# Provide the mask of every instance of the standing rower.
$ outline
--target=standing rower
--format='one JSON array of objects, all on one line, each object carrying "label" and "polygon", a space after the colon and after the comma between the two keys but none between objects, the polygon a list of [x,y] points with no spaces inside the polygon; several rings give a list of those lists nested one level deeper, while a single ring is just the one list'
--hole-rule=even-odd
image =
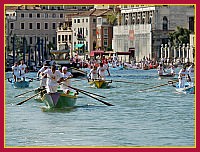
[{"label": "standing rower", "polygon": [[21,77],[24,82],[25,80],[25,73],[27,73],[27,67],[25,63],[24,65],[24,60],[21,60],[20,63],[19,67],[20,69],[20,77]]},{"label": "standing rower", "polygon": [[47,93],[52,94],[57,92],[58,84],[60,82],[59,80],[63,78],[61,77],[63,77],[61,72],[58,70],[56,70],[56,66],[54,64],[53,66],[52,64],[51,69],[47,69],[43,72],[42,73],[43,77],[46,73],[47,75],[47,81],[46,85]]},{"label": "standing rower", "polygon": [[101,62],[97,70],[98,76],[100,79],[105,80],[106,79],[105,74],[106,69],[107,70],[109,77],[110,75],[110,73],[107,66],[105,64],[104,66],[102,62]]},{"label": "standing rower", "polygon": [[71,89],[67,86],[70,86],[71,85],[70,80],[71,77],[72,79],[73,75],[71,74],[72,73],[67,71],[67,67],[62,67],[62,74],[63,80],[61,81],[63,81],[61,85],[61,88],[65,94],[69,94]]},{"label": "standing rower", "polygon": [[184,66],[179,72],[179,77],[178,75],[179,83],[179,88],[184,88],[185,87],[185,83],[188,76],[189,77],[188,71],[186,70],[186,66]]},{"label": "standing rower", "polygon": [[17,62],[16,61],[12,67],[12,71],[14,82],[18,82],[17,81],[20,75],[20,69]]},{"label": "standing rower", "polygon": [[41,89],[45,89],[46,86],[47,76],[46,74],[42,76],[42,72],[44,72],[47,68],[48,70],[48,67],[46,63],[44,63],[42,68],[38,71],[37,75],[37,79],[40,79],[40,87]]}]

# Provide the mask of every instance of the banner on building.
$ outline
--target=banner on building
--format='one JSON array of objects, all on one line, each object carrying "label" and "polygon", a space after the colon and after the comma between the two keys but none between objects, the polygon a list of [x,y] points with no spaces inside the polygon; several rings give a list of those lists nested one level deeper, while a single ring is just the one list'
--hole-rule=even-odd
[{"label": "banner on building", "polygon": [[134,30],[129,30],[129,40],[134,40]]}]

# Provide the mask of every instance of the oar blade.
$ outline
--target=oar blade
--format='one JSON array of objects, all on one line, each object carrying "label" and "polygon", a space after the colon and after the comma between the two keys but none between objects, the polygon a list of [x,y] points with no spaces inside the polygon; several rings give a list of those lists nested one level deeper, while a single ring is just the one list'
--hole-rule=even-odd
[{"label": "oar blade", "polygon": [[43,90],[34,95],[16,104],[16,105],[20,105],[31,99],[39,94],[44,91],[46,90]]}]

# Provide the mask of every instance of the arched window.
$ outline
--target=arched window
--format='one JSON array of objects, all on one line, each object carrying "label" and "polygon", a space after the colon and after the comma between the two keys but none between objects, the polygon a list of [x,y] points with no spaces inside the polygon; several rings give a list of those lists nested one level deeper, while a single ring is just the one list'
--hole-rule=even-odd
[{"label": "arched window", "polygon": [[164,16],[163,19],[163,30],[168,30],[168,20],[166,16]]}]

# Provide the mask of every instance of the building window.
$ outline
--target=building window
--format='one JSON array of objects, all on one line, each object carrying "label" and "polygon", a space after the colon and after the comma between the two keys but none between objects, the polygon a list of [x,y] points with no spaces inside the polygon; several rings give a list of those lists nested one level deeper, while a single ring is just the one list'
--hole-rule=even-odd
[{"label": "building window", "polygon": [[98,18],[97,20],[97,24],[101,25],[102,23],[102,18]]},{"label": "building window", "polygon": [[93,22],[94,23],[96,23],[96,19],[94,17]]},{"label": "building window", "polygon": [[68,35],[65,35],[65,41],[68,41]]},{"label": "building window", "polygon": [[71,35],[69,35],[69,41],[73,40],[71,39]]},{"label": "building window", "polygon": [[52,18],[56,18],[56,14],[52,14]]},{"label": "building window", "polygon": [[56,37],[53,37],[52,40],[53,40],[53,44],[56,44]]},{"label": "building window", "polygon": [[48,29],[48,23],[45,23],[45,29]]},{"label": "building window", "polygon": [[40,18],[40,13],[37,13],[37,18]]},{"label": "building window", "polygon": [[60,14],[60,18],[63,18],[65,16],[62,14]]},{"label": "building window", "polygon": [[76,19],[74,19],[74,23],[76,23]]},{"label": "building window", "polygon": [[86,19],[86,22],[88,22],[88,19]]},{"label": "building window", "polygon": [[80,19],[79,20],[78,18],[77,23],[80,23]]},{"label": "building window", "polygon": [[108,40],[106,39],[104,39],[104,46],[108,46]]},{"label": "building window", "polygon": [[39,29],[40,29],[40,23],[36,23],[36,28]]},{"label": "building window", "polygon": [[21,23],[21,27],[19,28],[24,29],[25,29],[25,24],[23,23]]},{"label": "building window", "polygon": [[29,37],[29,43],[32,44],[33,44],[33,41],[32,37]]},{"label": "building window", "polygon": [[166,16],[164,16],[163,19],[163,30],[166,30],[164,31],[168,30],[168,20]]},{"label": "building window", "polygon": [[189,30],[193,32],[194,32],[194,17],[189,17]]},{"label": "building window", "polygon": [[108,38],[108,29],[104,29],[104,38]]},{"label": "building window", "polygon": [[65,36],[63,34],[62,37],[62,42],[65,42],[65,38],[64,40]]},{"label": "building window", "polygon": [[21,15],[21,18],[24,18],[25,16],[23,12]]},{"label": "building window", "polygon": [[86,27],[86,37],[88,34],[88,29]]},{"label": "building window", "polygon": [[93,36],[96,36],[96,29],[93,29]]},{"label": "building window", "polygon": [[60,42],[60,40],[61,36],[59,34],[58,36],[58,42]]},{"label": "building window", "polygon": [[32,13],[29,13],[29,18],[32,18]]},{"label": "building window", "polygon": [[82,23],[84,23],[84,19],[82,19]]},{"label": "building window", "polygon": [[14,29],[14,23],[10,23],[10,29]]},{"label": "building window", "polygon": [[29,23],[29,29],[33,29],[32,24],[33,23]]},{"label": "building window", "polygon": [[45,14],[45,18],[48,18],[48,14],[46,12]]},{"label": "building window", "polygon": [[56,23],[52,23],[52,29],[56,29]]},{"label": "building window", "polygon": [[152,17],[150,17],[149,20],[149,24],[153,23],[152,22]]}]

